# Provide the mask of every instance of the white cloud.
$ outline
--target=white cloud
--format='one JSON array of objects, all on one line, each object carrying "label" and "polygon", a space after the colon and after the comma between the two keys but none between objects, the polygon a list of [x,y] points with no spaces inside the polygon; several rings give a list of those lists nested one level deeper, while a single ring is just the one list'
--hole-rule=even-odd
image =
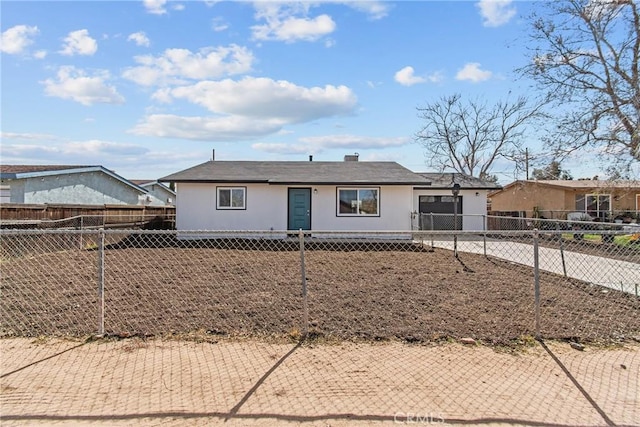
[{"label": "white cloud", "polygon": [[219,17],[214,17],[211,22],[212,22],[211,27],[215,32],[219,32],[224,31],[229,28],[229,24],[225,21],[223,17],[217,16]]},{"label": "white cloud", "polygon": [[167,0],[143,0],[143,4],[148,13],[158,15],[167,14],[166,7]]},{"label": "white cloud", "polygon": [[480,9],[480,14],[483,19],[483,25],[486,27],[497,27],[507,23],[516,15],[516,11],[515,7],[512,7],[512,0],[481,0],[475,5]]},{"label": "white cloud", "polygon": [[128,132],[136,135],[162,137],[209,141],[225,141],[242,140],[260,137],[277,132],[281,128],[281,124],[273,121],[257,120],[239,116],[217,117],[188,117],[164,114],[154,114],[144,118],[144,120]]},{"label": "white cloud", "polygon": [[400,70],[395,73],[394,77],[395,81],[405,86],[412,86],[412,85],[425,82],[426,80],[425,78],[414,75],[414,68],[410,66],[406,66]]},{"label": "white cloud", "polygon": [[129,132],[139,135],[204,140],[224,141],[250,139],[280,132],[285,125],[307,122],[332,116],[352,114],[357,104],[357,99],[351,90],[345,86],[301,87],[286,81],[277,81],[266,78],[252,78],[248,77],[241,80],[203,81],[193,85],[174,88],[162,88],[153,95],[154,99],[163,102],[170,102],[174,99],[183,99],[206,108],[214,115],[203,117],[188,117],[166,114],[152,114],[147,116]]},{"label": "white cloud", "polygon": [[292,42],[300,40],[309,41],[315,41],[324,36],[331,33],[335,30],[336,25],[330,16],[324,14],[313,18],[300,18],[290,17],[283,20],[273,20],[264,25],[260,25],[252,26],[253,36],[255,40],[276,40],[288,42]]},{"label": "white cloud", "polygon": [[300,138],[298,143],[293,144],[279,143],[254,143],[251,148],[261,151],[278,154],[297,154],[306,153],[313,154],[320,153],[329,149],[369,149],[395,147],[403,146],[411,142],[410,138],[406,137],[374,137],[355,135],[342,134],[340,135],[330,135]]},{"label": "white cloud", "polygon": [[387,16],[392,6],[389,3],[381,1],[347,1],[343,3],[354,9],[358,10],[367,14],[371,20],[378,20],[383,18]]},{"label": "white cloud", "polygon": [[172,4],[172,9],[177,11],[181,11],[185,9],[185,5],[180,3],[175,3],[177,4]]},{"label": "white cloud", "polygon": [[178,152],[153,151],[144,146],[135,144],[101,140],[71,141],[64,138],[42,134],[42,138],[24,143],[10,144],[4,143],[0,145],[0,155],[5,162],[19,164],[68,164],[103,165],[123,176],[130,178],[141,178],[141,168],[147,166],[147,170],[152,171],[149,178],[158,177],[176,170],[176,168],[187,167],[207,155],[200,150],[194,151],[182,150]]},{"label": "white cloud", "polygon": [[405,159],[403,155],[397,151],[386,151],[382,152],[377,152],[369,153],[365,156],[360,158],[363,160],[366,161],[393,161],[398,162]]},{"label": "white cloud", "polygon": [[18,159],[30,159],[30,162],[40,159],[45,160],[59,160],[68,162],[68,158],[87,159],[94,159],[92,163],[99,164],[103,164],[105,157],[122,156],[142,156],[150,151],[146,147],[132,144],[98,140],[76,141],[64,141],[60,138],[52,137],[53,139],[43,138],[30,144],[11,144],[3,145],[2,150],[3,157]]},{"label": "white cloud", "polygon": [[42,82],[45,87],[45,94],[51,96],[75,101],[87,106],[98,103],[115,104],[122,104],[125,100],[123,96],[119,94],[114,86],[110,86],[106,82],[110,77],[108,71],[104,70],[95,72],[93,75],[88,75],[85,71],[77,69],[72,66],[62,66],[57,73],[57,79],[48,79]]},{"label": "white cloud", "polygon": [[290,144],[282,143],[255,143],[250,146],[256,150],[265,152],[269,153],[280,154],[314,154],[317,152],[310,151],[307,145]]},{"label": "white cloud", "polygon": [[60,53],[64,55],[70,56],[78,54],[79,55],[92,55],[97,51],[98,47],[96,40],[90,37],[87,29],[83,29],[71,32],[70,32],[64,40],[64,44]]},{"label": "white cloud", "polygon": [[432,83],[438,83],[443,81],[444,79],[442,72],[438,71],[435,72],[426,76],[427,80]]},{"label": "white cloud", "polygon": [[168,104],[172,102],[173,101],[173,97],[171,95],[171,89],[166,87],[157,90],[152,94],[151,98],[155,101],[162,104]]},{"label": "white cloud", "polygon": [[56,137],[50,134],[30,133],[6,132],[0,132],[0,137],[3,139],[29,140],[37,140],[35,141],[44,140],[49,140],[56,139]]},{"label": "white cloud", "polygon": [[244,47],[233,45],[226,47],[204,48],[195,53],[185,49],[166,49],[161,56],[155,57],[151,55],[135,56],[135,60],[140,66],[132,67],[125,70],[121,76],[144,86],[161,85],[172,83],[184,83],[183,79],[199,79],[216,78],[226,75],[231,75],[243,73],[250,71],[253,65],[254,57],[251,51]]},{"label": "white cloud", "polygon": [[[276,40],[290,43],[298,41],[316,41],[336,30],[336,24],[332,17],[326,14],[314,16],[310,14],[311,9],[326,4],[341,4],[366,14],[372,20],[378,20],[386,17],[392,7],[389,2],[375,0],[367,1],[337,0],[319,0],[317,1],[254,1],[255,15],[256,20],[265,22],[251,27],[254,40]],[[327,47],[331,47],[335,42],[329,41]]]},{"label": "white cloud", "polygon": [[18,25],[8,29],[1,34],[0,41],[0,51],[9,54],[18,54],[23,53],[26,48],[33,43],[32,38],[40,33],[37,26]]},{"label": "white cloud", "polygon": [[379,148],[397,147],[405,145],[411,142],[411,139],[407,137],[373,137],[357,135],[341,134],[343,135],[331,135],[299,138],[299,141],[310,145],[309,146],[323,149],[344,148],[364,149]]},{"label": "white cloud", "polygon": [[347,86],[304,87],[296,85],[287,81],[278,81],[267,78],[247,77],[238,81],[227,79],[220,81],[203,81],[190,86],[184,86],[171,89],[163,94],[166,100],[168,95],[174,98],[185,99],[192,103],[203,106],[212,112],[264,119],[277,119],[285,123],[299,123],[337,115],[351,114],[356,106],[357,99],[353,92]]},{"label": "white cloud", "polygon": [[467,80],[475,83],[488,80],[492,77],[492,72],[480,69],[481,63],[467,63],[464,67],[457,72],[456,77],[457,80]]},{"label": "white cloud", "polygon": [[90,154],[99,155],[120,155],[124,156],[141,155],[146,153],[150,150],[143,146],[127,143],[122,143],[99,140],[87,140],[89,141],[73,142],[66,143],[65,150],[71,153],[82,151],[85,155]]},{"label": "white cloud", "polygon": [[299,40],[310,41],[315,41],[335,31],[336,24],[329,15],[323,14],[312,18],[308,16],[310,8],[315,4],[304,2],[291,3],[271,2],[255,2],[254,6],[256,10],[255,16],[256,20],[265,20],[265,24],[252,26],[253,38],[257,40],[276,40],[288,42],[294,42]]},{"label": "white cloud", "polygon": [[[412,86],[412,85],[426,82],[437,83],[441,82],[443,80],[443,76],[441,72],[435,72],[431,74],[424,76],[416,76],[414,73],[414,67],[408,66],[396,72],[394,76],[394,80],[400,84],[406,86]],[[369,87],[373,87],[370,83]]]},{"label": "white cloud", "polygon": [[46,50],[39,50],[35,52],[34,52],[33,56],[37,59],[44,59],[47,55],[48,54]]},{"label": "white cloud", "polygon": [[143,31],[133,33],[128,36],[127,41],[133,41],[139,46],[143,46],[147,47],[150,46],[150,41],[149,39]]}]

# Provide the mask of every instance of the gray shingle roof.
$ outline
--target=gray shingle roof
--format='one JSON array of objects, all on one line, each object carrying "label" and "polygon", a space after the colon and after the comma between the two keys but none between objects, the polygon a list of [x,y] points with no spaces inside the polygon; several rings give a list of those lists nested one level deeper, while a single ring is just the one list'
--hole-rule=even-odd
[{"label": "gray shingle roof", "polygon": [[626,188],[636,188],[640,187],[640,180],[530,180],[528,181],[516,181],[508,185],[509,187],[519,183],[526,183],[534,185],[542,185],[559,187],[563,187],[569,189],[587,189]]},{"label": "gray shingle roof", "polygon": [[454,182],[460,184],[462,189],[481,189],[496,190],[502,188],[499,184],[482,180],[478,178],[459,173],[422,172],[417,174],[423,177],[431,183],[430,187],[436,189],[450,189]]},{"label": "gray shingle roof", "polygon": [[120,176],[114,172],[101,166],[59,165],[12,165],[2,164],[0,167],[0,178],[10,180],[60,175],[65,174],[77,174],[89,172],[101,172],[121,182],[126,185],[134,188],[138,191],[145,194],[148,193],[148,190]]},{"label": "gray shingle roof", "polygon": [[310,161],[209,161],[204,163],[159,179],[164,182],[199,182],[242,183],[297,184],[329,184],[352,185],[368,184],[393,185],[429,185],[427,179],[394,162],[372,162],[348,161],[338,162]]},{"label": "gray shingle roof", "polygon": [[58,171],[76,169],[84,168],[97,167],[98,166],[72,165],[16,165],[2,164],[0,167],[0,173],[7,176],[14,174],[33,173],[53,171]]}]

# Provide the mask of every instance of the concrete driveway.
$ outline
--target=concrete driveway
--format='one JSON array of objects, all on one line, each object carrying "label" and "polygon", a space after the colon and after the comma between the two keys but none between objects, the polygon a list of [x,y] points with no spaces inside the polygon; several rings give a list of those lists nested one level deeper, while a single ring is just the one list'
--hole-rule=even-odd
[{"label": "concrete driveway", "polygon": [[[630,262],[564,250],[564,266],[563,268],[562,252],[558,249],[539,246],[539,261],[540,269],[561,275],[565,274],[569,277],[637,295],[640,293],[640,263]],[[534,257],[533,244],[521,243],[510,241],[498,241],[487,238],[486,249],[486,255],[533,267],[534,263]],[[470,240],[469,235],[458,241],[458,252],[485,254],[484,243],[480,236],[480,240]],[[434,246],[446,249],[453,250],[454,245],[452,240],[434,240]]]}]

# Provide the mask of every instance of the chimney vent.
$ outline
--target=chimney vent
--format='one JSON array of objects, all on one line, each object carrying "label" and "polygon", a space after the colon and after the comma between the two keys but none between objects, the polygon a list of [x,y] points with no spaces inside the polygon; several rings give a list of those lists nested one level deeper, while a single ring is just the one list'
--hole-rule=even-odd
[{"label": "chimney vent", "polygon": [[309,162],[312,162],[313,160],[313,155],[309,155]]},{"label": "chimney vent", "polygon": [[345,155],[344,157],[344,161],[352,161],[357,162],[359,157],[359,154],[357,153],[352,154],[354,155]]},{"label": "chimney vent", "polygon": [[211,160],[214,161],[215,161],[215,149],[212,149],[212,155]]}]

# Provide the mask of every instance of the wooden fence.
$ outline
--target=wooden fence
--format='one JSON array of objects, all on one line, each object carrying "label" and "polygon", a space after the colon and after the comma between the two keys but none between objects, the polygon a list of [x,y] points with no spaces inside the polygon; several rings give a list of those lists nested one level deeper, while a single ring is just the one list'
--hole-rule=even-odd
[{"label": "wooden fence", "polygon": [[129,224],[138,224],[149,222],[161,223],[162,228],[166,228],[173,224],[175,219],[175,206],[114,205],[81,205],[59,204],[0,204],[0,223],[3,228],[33,226],[48,228],[46,224],[72,218],[86,218],[85,224],[100,225],[107,227]]}]

